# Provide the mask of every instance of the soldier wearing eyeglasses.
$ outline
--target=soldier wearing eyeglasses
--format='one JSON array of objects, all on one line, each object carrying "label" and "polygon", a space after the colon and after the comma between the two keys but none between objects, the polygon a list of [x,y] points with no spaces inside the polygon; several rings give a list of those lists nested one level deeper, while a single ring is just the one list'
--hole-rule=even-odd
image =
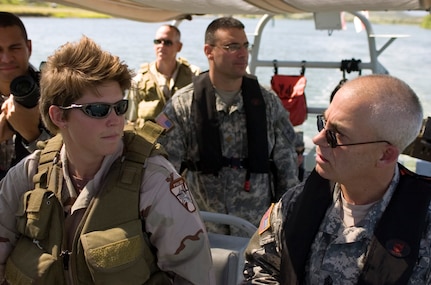
[{"label": "soldier wearing eyeglasses", "polygon": [[81,40],[65,44],[49,57],[41,79],[40,109],[45,125],[57,136],[47,141],[42,150],[37,150],[10,170],[0,184],[0,284],[103,284],[107,285],[134,284],[214,284],[211,254],[206,230],[192,196],[184,180],[165,157],[165,153],[156,142],[158,132],[163,130],[154,123],[150,124],[143,130],[145,138],[132,131],[124,130],[128,101],[123,99],[125,91],[131,86],[132,71],[119,58],[101,49],[94,41],[84,36]]},{"label": "soldier wearing eyeglasses", "polygon": [[305,182],[288,190],[278,202],[270,207],[263,216],[258,230],[251,240],[246,251],[245,280],[242,284],[337,284],[342,285],[365,284],[373,285],[390,284],[431,284],[431,178],[415,174],[398,162],[399,155],[417,136],[422,126],[423,112],[419,98],[405,82],[388,75],[366,75],[347,82],[339,89],[324,114],[317,116],[318,133],[313,140],[316,146],[316,166]]},{"label": "soldier wearing eyeglasses", "polygon": [[191,83],[193,77],[200,73],[200,69],[197,66],[190,64],[186,59],[176,56],[182,49],[181,35],[180,31],[176,26],[170,25],[162,25],[156,32],[155,38],[153,41],[156,60],[150,63],[143,63],[133,80],[133,84],[128,94],[130,105],[127,115],[127,120],[139,128],[141,128],[146,120],[153,120],[161,111],[166,103],[177,90]]},{"label": "soldier wearing eyeglasses", "polygon": [[[166,106],[162,114],[155,120],[167,128],[167,133],[160,140],[168,151],[170,160],[174,165],[187,179],[188,184],[195,196],[200,210],[233,215],[243,218],[257,226],[259,222],[259,213],[268,207],[270,203],[279,199],[286,189],[298,183],[297,172],[297,155],[295,151],[295,132],[289,120],[288,114],[275,94],[262,87],[254,76],[247,74],[246,69],[248,64],[249,44],[243,25],[239,20],[231,17],[222,17],[211,22],[206,31],[204,51],[209,63],[209,70],[196,77],[192,84],[178,91]],[[208,224],[210,231],[226,234],[245,235],[236,228],[223,225]]]}]

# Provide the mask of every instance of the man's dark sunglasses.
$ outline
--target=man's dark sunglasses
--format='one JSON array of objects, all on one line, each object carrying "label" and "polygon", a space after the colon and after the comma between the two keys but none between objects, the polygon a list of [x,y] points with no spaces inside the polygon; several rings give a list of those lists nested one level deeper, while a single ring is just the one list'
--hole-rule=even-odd
[{"label": "man's dark sunglasses", "polygon": [[339,146],[349,146],[366,144],[381,143],[385,143],[392,144],[388,141],[384,140],[371,141],[355,143],[343,144],[338,144],[335,132],[331,130],[327,129],[325,129],[326,124],[326,120],[323,115],[317,115],[317,128],[320,133],[324,128],[325,130],[325,134],[328,144],[331,148],[335,148]]},{"label": "man's dark sunglasses", "polygon": [[71,104],[70,106],[62,107],[64,106],[59,106],[60,109],[65,110],[76,109],[80,109],[83,113],[92,118],[101,119],[107,117],[110,113],[113,108],[118,116],[125,114],[128,108],[128,100],[124,99],[113,104],[105,103],[100,103],[78,104]]},{"label": "man's dark sunglasses", "polygon": [[153,43],[157,45],[164,43],[162,44],[166,46],[171,46],[173,45],[173,41],[166,39],[155,39],[154,38]]}]

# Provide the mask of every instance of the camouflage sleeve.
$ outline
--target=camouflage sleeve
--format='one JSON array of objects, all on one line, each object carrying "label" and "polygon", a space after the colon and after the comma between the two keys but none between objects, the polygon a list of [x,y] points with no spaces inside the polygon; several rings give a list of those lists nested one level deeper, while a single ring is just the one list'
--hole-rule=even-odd
[{"label": "camouflage sleeve", "polygon": [[165,106],[162,112],[171,127],[166,131],[165,135],[160,137],[159,142],[163,145],[167,152],[169,157],[169,161],[173,164],[176,170],[179,171],[182,162],[186,157],[187,149],[191,142],[187,140],[191,139],[192,126],[191,122],[192,120],[190,111],[193,92],[193,85],[189,85],[177,91]]},{"label": "camouflage sleeve", "polygon": [[272,204],[265,214],[263,216],[258,229],[250,241],[246,250],[245,255],[244,280],[242,284],[280,284],[279,275],[280,275],[281,251],[280,235],[282,220],[281,201],[275,204]]},{"label": "camouflage sleeve", "polygon": [[431,284],[431,203],[428,207],[428,212],[426,218],[426,226],[425,231],[420,242],[419,255],[408,284],[411,285],[427,284]]},{"label": "camouflage sleeve", "polygon": [[0,280],[4,279],[4,269],[6,261],[11,251],[17,240],[18,235],[18,231],[16,227],[16,215],[21,199],[21,195],[25,192],[33,188],[33,177],[37,170],[40,151],[35,151],[9,170],[7,174],[0,182]]},{"label": "camouflage sleeve", "polygon": [[296,136],[295,131],[289,119],[289,113],[283,106],[280,100],[273,92],[264,89],[261,91],[266,93],[268,107],[270,120],[272,122],[273,141],[272,158],[277,172],[276,179],[277,177],[275,192],[275,201],[279,200],[286,190],[298,184],[299,183],[298,172],[297,155],[295,149],[295,144]]},{"label": "camouflage sleeve", "polygon": [[157,263],[160,269],[173,276],[174,284],[214,284],[214,280],[212,268],[212,261],[209,242],[206,230],[192,196],[183,178],[176,172],[171,164],[162,156],[149,157],[141,190],[140,207],[145,223],[145,228],[149,235],[151,244],[157,249]]}]

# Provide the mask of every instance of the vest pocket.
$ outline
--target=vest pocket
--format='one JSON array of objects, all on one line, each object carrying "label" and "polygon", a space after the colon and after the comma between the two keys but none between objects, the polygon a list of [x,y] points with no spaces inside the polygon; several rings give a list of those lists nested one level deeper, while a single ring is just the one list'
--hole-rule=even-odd
[{"label": "vest pocket", "polygon": [[55,257],[41,249],[28,238],[22,236],[7,261],[5,271],[5,277],[9,284],[19,285],[42,284],[53,284],[60,285],[65,284],[62,268],[62,263],[57,261]]},{"label": "vest pocket", "polygon": [[125,224],[120,227],[108,229],[103,231],[94,231],[81,235],[81,240],[84,251],[85,258],[89,269],[96,284],[113,285],[128,284],[126,285],[139,284],[143,284],[149,279],[151,274],[150,265],[155,261],[151,251],[145,243],[141,229],[140,221],[133,221]]},{"label": "vest pocket", "polygon": [[8,259],[6,264],[5,275],[8,282],[15,285],[34,284],[65,284],[63,273],[62,263],[58,252],[61,241],[62,233],[61,218],[63,214],[62,206],[56,197],[52,192],[41,189],[35,189],[24,194],[18,210],[17,229],[22,234]]},{"label": "vest pocket", "polygon": [[44,240],[48,236],[53,208],[57,205],[57,199],[53,193],[42,189],[34,189],[36,190],[29,191],[24,194],[17,214],[18,218],[17,223],[17,228],[20,233],[31,238],[39,240]]}]

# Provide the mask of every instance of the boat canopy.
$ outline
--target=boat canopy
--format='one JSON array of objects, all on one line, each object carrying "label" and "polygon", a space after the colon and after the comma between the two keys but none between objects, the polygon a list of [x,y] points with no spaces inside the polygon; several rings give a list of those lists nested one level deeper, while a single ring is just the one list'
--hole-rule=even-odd
[{"label": "boat canopy", "polygon": [[[266,24],[277,15],[301,13],[313,13],[316,29],[327,30],[329,35],[333,30],[342,29],[340,14],[346,12],[358,18],[362,22],[367,34],[368,46],[370,58],[369,62],[362,61],[356,66],[360,70],[367,69],[374,73],[388,74],[388,70],[379,62],[378,57],[387,48],[399,37],[404,37],[409,35],[376,35],[368,18],[361,11],[431,11],[431,0],[300,0],[85,0],[57,0],[56,3],[98,12],[116,17],[143,22],[159,22],[172,21],[173,24],[178,25],[184,20],[192,20],[193,16],[212,15],[254,15],[261,16],[251,40],[252,44],[249,61],[248,72],[254,75],[257,67],[274,68],[274,59],[259,59],[259,54],[263,30]],[[277,62],[277,67],[316,68],[344,70],[342,61],[338,59],[333,61],[285,60],[280,58]],[[388,38],[386,42],[382,47],[377,47],[375,39],[380,37]],[[308,106],[308,113],[321,113],[323,108]]]},{"label": "boat canopy", "polygon": [[359,11],[363,10],[374,11],[384,11],[389,10],[393,11],[420,10],[429,10],[431,7],[431,0],[363,0],[359,1],[355,0],[156,0],[88,0],[84,1],[80,0],[58,0],[57,3],[80,8],[99,12],[117,17],[146,22],[160,22],[174,20],[190,19],[193,15],[216,14],[247,15],[265,15],[263,14],[275,15],[293,13],[333,12],[342,11]]}]

